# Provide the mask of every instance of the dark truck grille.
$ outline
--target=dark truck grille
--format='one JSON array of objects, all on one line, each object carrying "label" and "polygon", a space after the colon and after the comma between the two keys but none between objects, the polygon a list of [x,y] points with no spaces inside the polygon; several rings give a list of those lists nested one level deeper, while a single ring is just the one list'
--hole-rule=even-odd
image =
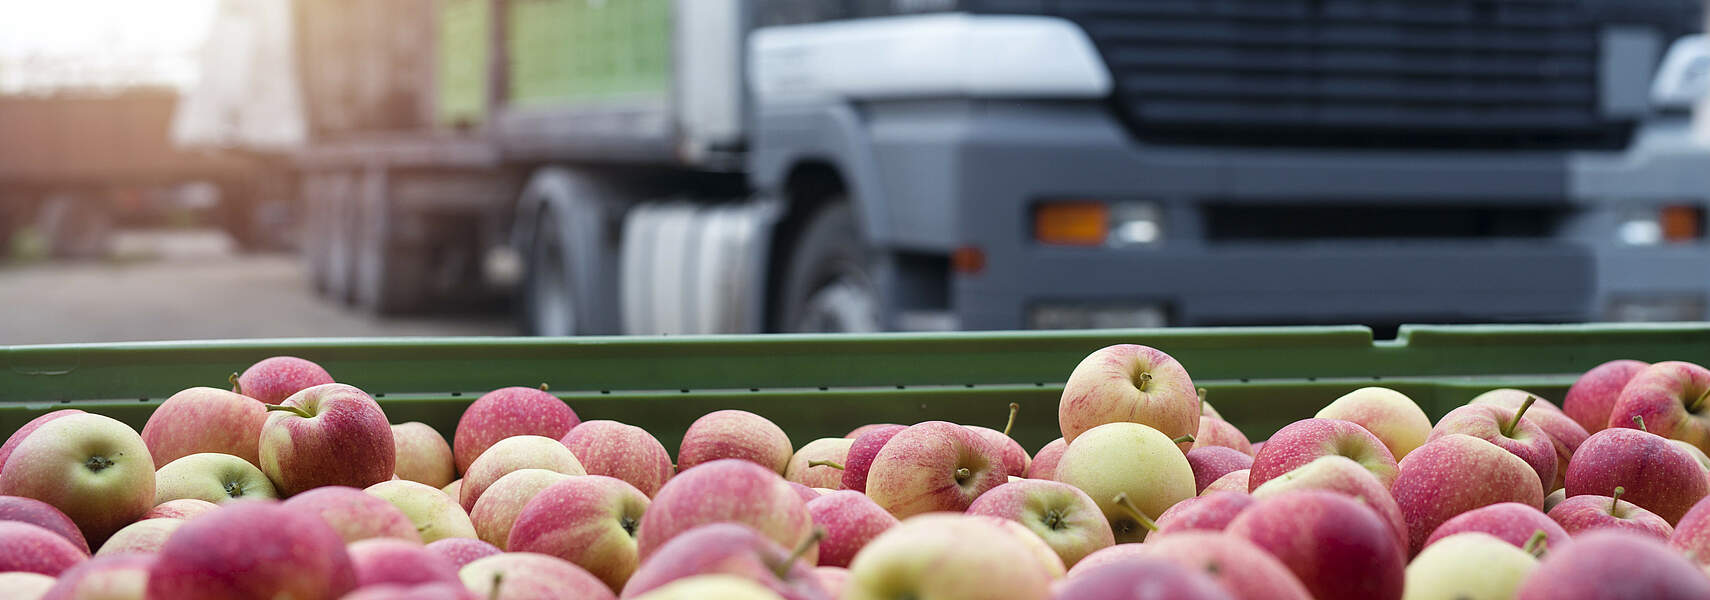
[{"label": "dark truck grille", "polygon": [[1114,74],[1117,106],[1141,139],[1164,142],[1280,146],[1388,147],[1587,148],[1623,146],[1632,125],[1601,116],[1598,97],[1599,29],[1580,0],[1058,0],[1056,11],[1084,26]]}]

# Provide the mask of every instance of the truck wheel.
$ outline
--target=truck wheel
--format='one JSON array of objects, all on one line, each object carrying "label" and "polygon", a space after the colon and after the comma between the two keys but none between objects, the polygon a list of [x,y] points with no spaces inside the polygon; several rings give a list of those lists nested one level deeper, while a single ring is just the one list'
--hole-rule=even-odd
[{"label": "truck wheel", "polygon": [[571,336],[577,333],[576,309],[563,235],[555,220],[556,216],[549,210],[543,209],[536,219],[527,258],[529,262],[522,287],[520,316],[525,334],[539,336]]},{"label": "truck wheel", "polygon": [[106,255],[110,248],[114,226],[113,215],[104,202],[70,195],[59,195],[49,199],[38,216],[38,227],[47,239],[51,256],[69,258],[98,258]]},{"label": "truck wheel", "polygon": [[867,246],[858,227],[852,207],[844,200],[827,203],[810,217],[792,249],[782,286],[780,330],[791,332],[872,332],[881,330],[879,316],[880,299],[871,250]]}]

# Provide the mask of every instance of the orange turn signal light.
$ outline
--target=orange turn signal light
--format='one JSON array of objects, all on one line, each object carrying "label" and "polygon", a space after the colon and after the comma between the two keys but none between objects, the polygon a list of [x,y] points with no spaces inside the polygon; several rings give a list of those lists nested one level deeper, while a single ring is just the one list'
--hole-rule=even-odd
[{"label": "orange turn signal light", "polygon": [[1097,202],[1067,201],[1036,205],[1034,213],[1034,237],[1039,242],[1049,244],[1091,246],[1100,245],[1105,242],[1109,224],[1109,210],[1105,204]]},{"label": "orange turn signal light", "polygon": [[1702,233],[1703,213],[1698,207],[1689,205],[1672,205],[1663,207],[1660,212],[1658,220],[1663,238],[1668,242],[1690,242],[1698,239]]}]

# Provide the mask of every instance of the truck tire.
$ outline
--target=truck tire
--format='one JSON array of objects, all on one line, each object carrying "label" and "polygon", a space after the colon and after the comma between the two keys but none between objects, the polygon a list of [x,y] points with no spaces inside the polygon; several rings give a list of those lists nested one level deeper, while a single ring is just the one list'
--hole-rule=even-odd
[{"label": "truck tire", "polygon": [[551,209],[545,208],[540,211],[533,225],[533,234],[525,257],[528,262],[521,288],[519,314],[524,334],[536,336],[570,336],[578,334],[578,321],[574,290],[562,232]]},{"label": "truck tire", "polygon": [[806,224],[790,251],[780,293],[781,317],[777,329],[787,332],[872,332],[881,330],[879,288],[877,284],[874,255],[864,240],[852,208],[848,202],[838,199],[823,205],[807,219]]}]

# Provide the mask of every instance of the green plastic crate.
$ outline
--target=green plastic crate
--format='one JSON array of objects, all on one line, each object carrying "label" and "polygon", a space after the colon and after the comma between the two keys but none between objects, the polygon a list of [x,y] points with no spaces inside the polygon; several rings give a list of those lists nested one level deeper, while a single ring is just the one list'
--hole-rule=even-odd
[{"label": "green plastic crate", "polygon": [[484,338],[219,341],[0,347],[0,431],[8,433],[42,413],[73,407],[114,416],[140,428],[152,408],[172,393],[195,385],[225,387],[227,375],[269,355],[290,354],[318,361],[338,379],[375,394],[393,422],[420,420],[450,434],[464,406],[494,387],[547,384],[585,419],[614,419],[646,428],[672,450],[692,420],[715,409],[740,408],[767,416],[784,428],[798,446],[814,438],[840,436],[857,425],[874,422],[912,423],[932,418],[1001,428],[1009,401],[1023,406],[1014,435],[1031,451],[1059,436],[1055,414],[1063,380],[1085,355],[1107,344],[1136,342],[1161,348],[1182,362],[1220,411],[1256,441],[1352,389],[1372,385],[1390,386],[1416,399],[1434,419],[1486,389],[1520,386],[1557,402],[1581,371],[1613,358],[1710,362],[1710,324],[1671,325],[1459,326],[1403,327],[1398,340],[1374,342],[1364,327],[1234,328],[1036,332],[688,337]]},{"label": "green plastic crate", "polygon": [[477,125],[484,122],[487,113],[492,24],[492,0],[439,0],[436,118],[441,125],[454,127]]},{"label": "green plastic crate", "polygon": [[517,0],[507,3],[507,99],[512,106],[536,107],[625,101],[639,97],[662,98],[670,91],[673,20],[671,0]]}]

